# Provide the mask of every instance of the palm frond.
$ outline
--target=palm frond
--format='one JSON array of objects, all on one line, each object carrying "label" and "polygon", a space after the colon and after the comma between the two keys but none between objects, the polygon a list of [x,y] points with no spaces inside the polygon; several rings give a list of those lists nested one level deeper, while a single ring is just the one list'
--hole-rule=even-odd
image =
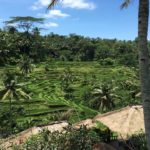
[{"label": "palm frond", "polygon": [[27,99],[31,99],[31,98],[28,94],[23,91],[21,90],[23,89],[17,89],[16,91],[20,96],[21,97]]},{"label": "palm frond", "polygon": [[103,93],[102,89],[95,89],[93,92],[93,94],[103,94]]},{"label": "palm frond", "polygon": [[0,100],[2,100],[4,95],[7,91],[7,89],[5,88],[1,90],[0,93]]},{"label": "palm frond", "polygon": [[10,99],[11,95],[11,90],[9,90],[3,95],[2,100],[5,100]]},{"label": "palm frond", "polygon": [[127,8],[131,1],[132,0],[124,0],[124,1],[121,5],[121,9],[126,8]]},{"label": "palm frond", "polygon": [[22,87],[27,85],[29,83],[17,83],[16,86],[18,87]]},{"label": "palm frond", "polygon": [[51,0],[51,2],[48,7],[47,10],[48,8],[48,10],[53,8],[59,1],[60,0]]}]

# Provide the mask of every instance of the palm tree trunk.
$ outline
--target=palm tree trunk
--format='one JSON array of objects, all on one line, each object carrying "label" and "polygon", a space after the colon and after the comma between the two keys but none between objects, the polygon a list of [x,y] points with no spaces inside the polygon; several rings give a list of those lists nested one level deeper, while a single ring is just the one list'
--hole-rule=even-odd
[{"label": "palm tree trunk", "polygon": [[139,8],[138,25],[138,40],[139,58],[140,76],[141,86],[142,98],[143,102],[144,114],[145,127],[147,142],[148,150],[150,150],[150,80],[149,63],[149,55],[147,42],[148,26],[149,8],[149,0],[139,0]]},{"label": "palm tree trunk", "polygon": [[9,101],[9,105],[10,109],[9,107],[10,111],[10,117],[9,115],[10,119],[10,127],[11,135],[13,131],[11,130],[13,130],[12,127],[12,98],[10,98]]}]

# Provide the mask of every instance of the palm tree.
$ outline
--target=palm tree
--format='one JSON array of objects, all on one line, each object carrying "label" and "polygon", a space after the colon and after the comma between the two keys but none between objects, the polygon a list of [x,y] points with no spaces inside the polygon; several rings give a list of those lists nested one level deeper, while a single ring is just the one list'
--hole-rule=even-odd
[{"label": "palm tree", "polygon": [[[148,29],[149,13],[149,0],[139,0],[139,4],[138,19],[138,41],[139,59],[140,75],[141,89],[141,93],[143,104],[144,111],[145,127],[147,142],[147,146],[149,150],[150,150],[150,80],[149,63],[150,60],[149,55],[147,37],[148,33]],[[126,1],[122,4],[122,8],[125,7],[127,7],[131,0],[124,0]]]},{"label": "palm tree", "polygon": [[21,71],[23,75],[27,76],[27,74],[31,73],[33,69],[32,62],[32,61],[28,56],[24,55],[24,57],[23,55],[20,62],[20,66],[18,67],[20,67],[20,71]]},{"label": "palm tree", "polygon": [[65,90],[67,90],[73,82],[74,80],[73,74],[71,70],[69,69],[71,68],[67,68],[63,71],[65,72],[60,76],[61,84],[61,88]]},{"label": "palm tree", "polygon": [[[12,114],[12,101],[15,100],[25,99],[27,99],[25,100],[30,99],[30,97],[27,93],[23,91],[22,86],[22,84],[18,84],[17,82],[17,78],[13,75],[15,74],[13,74],[8,71],[7,73],[6,71],[4,82],[3,80],[3,84],[0,88],[0,100],[7,100],[5,101],[9,100],[9,108],[10,114],[11,116]],[[12,122],[11,118],[12,119],[10,115],[10,126],[11,124],[12,126],[11,122]]]},{"label": "palm tree", "polygon": [[24,91],[22,87],[23,84],[19,84],[17,83],[17,79],[13,74],[8,71],[5,75],[5,80],[4,78],[3,84],[0,88],[0,96],[1,100],[9,100],[10,107],[10,111],[11,109],[12,100],[28,99],[30,99],[30,96],[25,92]]},{"label": "palm tree", "polygon": [[138,36],[138,40],[139,58],[140,76],[141,85],[141,89],[143,104],[144,112],[145,126],[147,141],[147,145],[149,150],[150,150],[150,80],[149,63],[149,56],[147,40],[148,28],[149,9],[149,0],[140,0],[139,9],[139,13]]},{"label": "palm tree", "polygon": [[[149,63],[150,59],[149,57],[147,37],[148,33],[148,29],[149,13],[149,0],[139,0],[138,20],[138,44],[139,58],[140,76],[141,88],[141,92],[143,104],[144,111],[145,127],[147,142],[147,146],[149,150],[150,150],[150,78]],[[124,3],[120,6],[123,8],[128,6],[131,0],[124,0]],[[49,9],[53,7],[59,0],[52,0],[49,6],[48,7]]]},{"label": "palm tree", "polygon": [[106,111],[111,109],[115,106],[114,101],[115,98],[119,98],[115,93],[115,91],[117,87],[113,88],[114,87],[110,84],[108,83],[105,83],[101,84],[99,86],[95,87],[92,93],[92,94],[94,98],[95,99],[90,100],[90,102],[89,102],[92,107],[96,109],[98,109],[102,111]]}]

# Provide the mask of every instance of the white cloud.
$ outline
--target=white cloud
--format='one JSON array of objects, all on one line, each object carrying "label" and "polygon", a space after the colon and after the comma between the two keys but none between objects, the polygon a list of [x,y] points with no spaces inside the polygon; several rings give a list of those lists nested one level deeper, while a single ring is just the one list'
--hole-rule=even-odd
[{"label": "white cloud", "polygon": [[48,22],[44,24],[44,27],[57,27],[60,26],[56,23],[52,22]]},{"label": "white cloud", "polygon": [[9,26],[17,27],[17,23],[8,23],[10,24],[6,24]]},{"label": "white cloud", "polygon": [[51,0],[39,0],[37,1],[33,4],[31,8],[32,10],[36,10],[41,9],[41,8],[46,7],[50,4]]},{"label": "white cloud", "polygon": [[94,3],[90,2],[89,2],[86,0],[63,0],[62,3],[63,7],[73,8],[80,9],[94,9],[96,7]]},{"label": "white cloud", "polygon": [[[90,0],[63,0],[59,3],[61,3],[63,7],[67,8],[82,9],[95,9],[95,7],[96,7],[94,3],[89,1]],[[42,9],[40,8],[46,7],[50,4],[51,0],[37,0],[33,5],[31,8],[33,10]]]},{"label": "white cloud", "polygon": [[63,18],[71,16],[70,15],[66,13],[64,13],[60,10],[51,10],[46,14],[47,13],[41,14],[41,13],[37,15],[45,18],[51,18],[62,17]]}]

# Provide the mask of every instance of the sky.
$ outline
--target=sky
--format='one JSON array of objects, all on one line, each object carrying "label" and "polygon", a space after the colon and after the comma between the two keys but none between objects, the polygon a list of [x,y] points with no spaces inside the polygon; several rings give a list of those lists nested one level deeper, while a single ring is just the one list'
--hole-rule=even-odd
[{"label": "sky", "polygon": [[68,35],[72,33],[94,38],[98,37],[102,38],[113,39],[115,38],[121,40],[134,40],[137,36],[138,1],[139,0],[133,0],[129,7],[121,11],[120,6],[123,0],[63,0],[55,7],[53,9],[46,12],[47,5],[49,4],[51,0],[0,0],[0,27],[2,28],[4,25],[3,21],[9,20],[10,17],[17,16],[23,16],[44,17],[45,19],[44,24],[39,26],[46,29],[42,31],[42,34],[48,34],[52,32],[63,35]]}]

